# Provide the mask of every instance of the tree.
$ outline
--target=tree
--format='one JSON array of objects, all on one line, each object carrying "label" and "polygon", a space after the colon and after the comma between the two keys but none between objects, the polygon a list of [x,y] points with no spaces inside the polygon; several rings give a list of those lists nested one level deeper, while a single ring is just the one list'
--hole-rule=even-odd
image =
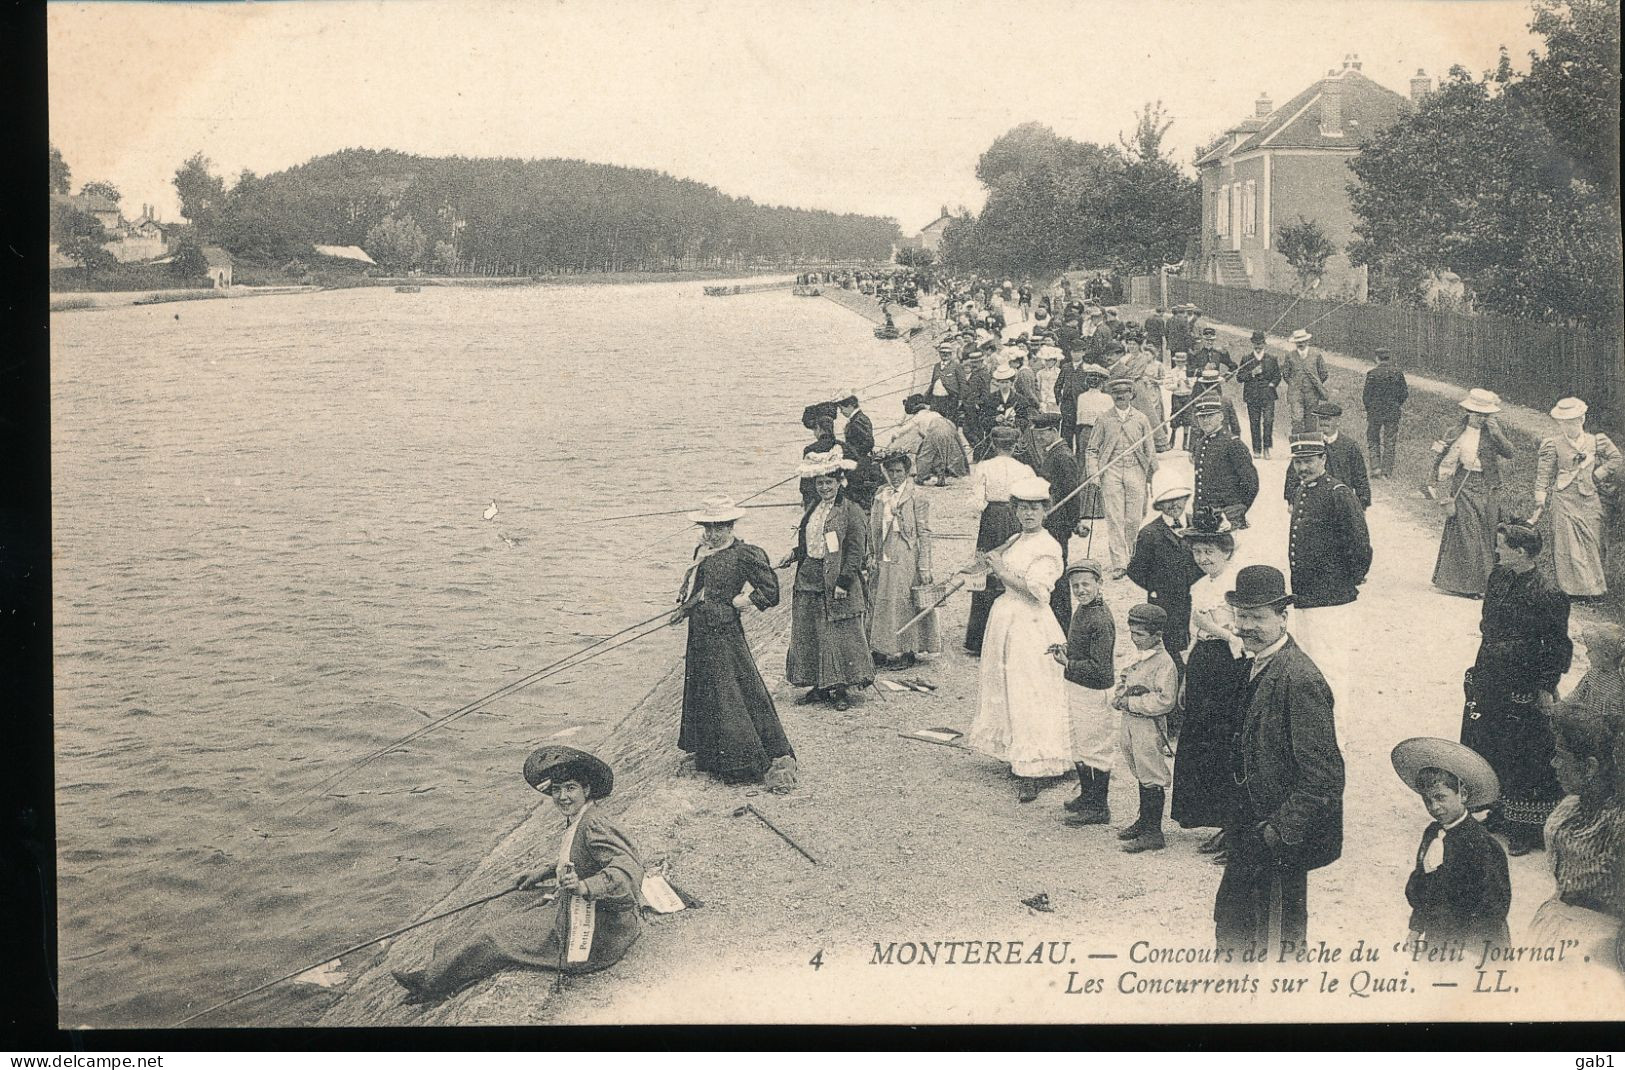
[{"label": "tree", "polygon": [[1173,120],[1165,115],[1160,98],[1155,103],[1147,102],[1143,109],[1136,114],[1136,129],[1132,136],[1119,135],[1119,142],[1122,149],[1131,159],[1140,162],[1157,161],[1163,159],[1161,151],[1162,141],[1173,124]]},{"label": "tree", "polygon": [[100,220],[94,215],[71,205],[52,203],[50,217],[50,235],[60,254],[79,265],[87,279],[93,278],[96,273],[116,264],[116,259],[104,248],[109,236]]},{"label": "tree", "polygon": [[224,180],[210,171],[211,162],[201,153],[196,153],[178,169],[173,179],[181,204],[181,213],[193,226],[202,238],[212,239],[219,224],[226,200]]},{"label": "tree", "polygon": [[427,244],[426,235],[409,214],[399,219],[389,215],[368,231],[363,247],[383,269],[390,271],[408,271],[417,267],[422,260]]},{"label": "tree", "polygon": [[48,177],[50,193],[66,195],[70,188],[70,170],[59,150],[54,144],[49,147]]},{"label": "tree", "polygon": [[1336,251],[1335,246],[1319,224],[1300,215],[1296,222],[1284,224],[1276,229],[1276,249],[1294,269],[1298,276],[1300,292],[1306,293],[1324,274],[1326,262]]},{"label": "tree", "polygon": [[457,270],[458,260],[455,246],[451,242],[443,240],[436,242],[432,258],[432,262],[436,270],[443,274],[453,274]]},{"label": "tree", "polygon": [[178,245],[169,264],[171,273],[184,279],[199,278],[208,275],[208,263],[201,249],[196,243],[188,241]]},{"label": "tree", "polygon": [[1617,201],[1619,197],[1621,43],[1620,36],[1621,12],[1619,0],[1535,0],[1531,30],[1545,38],[1545,54],[1532,51],[1530,72],[1522,87],[1533,109],[1584,179],[1604,189]]},{"label": "tree", "polygon": [[121,193],[112,183],[104,181],[93,181],[84,184],[81,188],[80,195],[87,197],[99,197],[107,199],[117,205],[121,200]]},{"label": "tree", "polygon": [[920,246],[904,245],[898,249],[895,258],[896,263],[901,266],[922,269],[931,267],[935,262],[935,254],[929,249]]}]

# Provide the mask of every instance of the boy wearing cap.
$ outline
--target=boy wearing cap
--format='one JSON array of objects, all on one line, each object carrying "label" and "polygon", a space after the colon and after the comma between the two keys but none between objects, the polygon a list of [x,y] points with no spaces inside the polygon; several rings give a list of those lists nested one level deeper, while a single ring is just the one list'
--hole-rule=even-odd
[{"label": "boy wearing cap", "polygon": [[1164,848],[1162,821],[1170,775],[1169,758],[1171,754],[1166,721],[1176,703],[1179,673],[1164,644],[1163,633],[1168,614],[1159,606],[1139,603],[1127,612],[1131,638],[1138,653],[1122,672],[1113,699],[1113,708],[1122,712],[1121,745],[1127,771],[1139,784],[1139,818],[1117,834],[1128,854]]},{"label": "boy wearing cap", "polygon": [[1114,669],[1115,623],[1102,598],[1102,563],[1090,558],[1079,558],[1068,565],[1064,581],[1070,585],[1070,597],[1075,607],[1067,629],[1067,644],[1051,647],[1051,656],[1063,667],[1074,762],[1081,788],[1078,797],[1063,804],[1070,814],[1064,823],[1076,827],[1109,823],[1108,799],[1110,775],[1118,725],[1117,716],[1109,704],[1116,679]]},{"label": "boy wearing cap", "polygon": [[[1339,423],[1343,410],[1337,402],[1323,401],[1314,407],[1315,417],[1326,449],[1326,471],[1335,480],[1349,487],[1355,494],[1364,510],[1371,505],[1371,490],[1365,459],[1357,444],[1339,434]],[[1300,479],[1294,466],[1289,465],[1285,476],[1284,497],[1289,504],[1294,501]]]},{"label": "boy wearing cap", "polygon": [[1282,380],[1280,365],[1276,357],[1267,350],[1265,332],[1256,330],[1251,335],[1252,350],[1242,361],[1237,370],[1235,378],[1242,386],[1243,401],[1248,411],[1253,456],[1268,459],[1273,445],[1273,434],[1278,388]]},{"label": "boy wearing cap", "polygon": [[1497,776],[1484,758],[1469,748],[1450,740],[1422,737],[1405,740],[1394,748],[1391,759],[1397,775],[1418,795],[1432,820],[1423,832],[1414,867],[1405,885],[1406,899],[1413,909],[1409,924],[1409,942],[1479,948],[1486,942],[1499,947],[1510,943],[1507,919],[1511,896],[1507,857],[1501,846],[1469,812],[1493,804],[1498,794]]},{"label": "boy wearing cap", "polygon": [[1372,476],[1381,477],[1391,475],[1395,459],[1395,452],[1402,408],[1408,398],[1408,385],[1402,370],[1393,365],[1388,348],[1378,347],[1375,351],[1377,364],[1366,375],[1362,398],[1367,420],[1367,440]]}]

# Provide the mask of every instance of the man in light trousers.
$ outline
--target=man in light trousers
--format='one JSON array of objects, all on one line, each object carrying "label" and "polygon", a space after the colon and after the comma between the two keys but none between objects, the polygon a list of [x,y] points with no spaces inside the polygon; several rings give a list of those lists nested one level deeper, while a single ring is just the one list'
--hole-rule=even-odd
[{"label": "man in light trousers", "polygon": [[1088,472],[1100,473],[1100,487],[1107,524],[1111,578],[1115,580],[1124,577],[1138,530],[1147,510],[1148,486],[1158,464],[1153,442],[1153,430],[1148,418],[1134,406],[1134,380],[1119,377],[1108,384],[1114,405],[1097,419],[1087,447]]}]

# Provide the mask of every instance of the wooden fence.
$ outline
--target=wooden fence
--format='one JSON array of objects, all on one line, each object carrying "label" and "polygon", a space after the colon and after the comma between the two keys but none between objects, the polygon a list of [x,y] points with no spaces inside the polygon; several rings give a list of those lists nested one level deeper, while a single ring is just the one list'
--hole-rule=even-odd
[{"label": "wooden fence", "polygon": [[[1468,314],[1353,302],[1334,302],[1269,291],[1224,286],[1170,277],[1167,296],[1172,304],[1195,303],[1208,318],[1238,327],[1282,333],[1305,327],[1315,335],[1315,346],[1373,360],[1376,347],[1387,346],[1400,368],[1468,387],[1490,388],[1507,400],[1546,412],[1560,397],[1579,396],[1590,404],[1594,428],[1625,436],[1625,354],[1618,331],[1484,314]],[[1156,297],[1157,279],[1146,276],[1150,293]]]}]

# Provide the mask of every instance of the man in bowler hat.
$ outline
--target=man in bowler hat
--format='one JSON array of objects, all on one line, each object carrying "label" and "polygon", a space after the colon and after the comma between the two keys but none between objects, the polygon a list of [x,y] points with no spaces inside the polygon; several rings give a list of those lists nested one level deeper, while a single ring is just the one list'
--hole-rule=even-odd
[{"label": "man in bowler hat", "polygon": [[1313,661],[1297,645],[1286,627],[1292,598],[1280,570],[1256,564],[1240,570],[1226,600],[1235,609],[1238,634],[1252,662],[1244,695],[1242,723],[1231,754],[1232,774],[1238,787],[1236,807],[1226,831],[1230,848],[1214,907],[1216,945],[1222,949],[1262,951],[1272,959],[1278,956],[1284,941],[1302,945],[1308,932],[1308,873],[1341,857],[1345,771],[1337,743],[1331,689]]}]

